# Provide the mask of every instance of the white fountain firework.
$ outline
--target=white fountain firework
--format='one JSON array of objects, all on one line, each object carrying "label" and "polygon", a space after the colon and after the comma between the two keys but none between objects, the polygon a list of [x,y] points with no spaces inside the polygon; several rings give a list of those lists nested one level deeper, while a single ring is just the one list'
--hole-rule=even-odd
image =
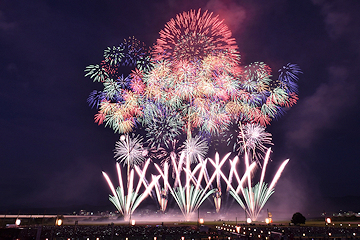
[{"label": "white fountain firework", "polygon": [[[206,175],[205,171],[206,167],[206,161],[200,159],[199,162],[195,166],[193,170],[191,170],[190,165],[190,160],[188,154],[182,152],[178,163],[173,156],[172,161],[173,166],[175,169],[175,180],[173,186],[171,186],[168,180],[167,172],[162,170],[159,165],[155,164],[155,166],[160,174],[164,181],[164,189],[168,190],[171,194],[175,200],[186,220],[190,220],[191,216],[209,196],[215,192],[215,189],[211,189],[207,185],[204,189],[202,186],[202,182],[206,181],[204,176]],[[184,182],[181,177],[182,175],[186,178]],[[185,164],[185,167],[182,166]]]},{"label": "white fountain firework", "polygon": [[[134,211],[145,198],[150,194],[152,189],[155,185],[160,177],[160,176],[154,177],[152,182],[149,184],[146,182],[145,177],[146,171],[150,162],[150,159],[148,159],[145,164],[142,170],[137,166],[134,167],[139,177],[139,180],[137,184],[136,189],[134,189],[134,169],[131,169],[130,174],[127,178],[128,179],[127,188],[127,195],[125,192],[120,165],[119,163],[116,163],[116,167],[118,175],[119,182],[119,186],[115,190],[114,186],[111,181],[107,174],[103,171],[102,173],[108,184],[110,188],[113,195],[109,195],[109,200],[114,204],[117,209],[124,217],[125,221],[129,220]],[[141,193],[139,193],[142,186],[146,189]]]},{"label": "white fountain firework", "polygon": [[[247,180],[248,185],[247,188],[240,187],[236,190],[230,186],[230,193],[239,204],[246,212],[249,217],[254,221],[256,220],[260,212],[264,206],[267,201],[274,192],[274,188],[284,169],[289,160],[290,159],[285,160],[280,166],[273,179],[269,187],[264,181],[266,170],[267,165],[269,160],[271,149],[269,148],[264,159],[260,180],[254,187],[252,184],[251,174],[245,174],[243,178],[236,177],[238,182],[238,186],[242,186],[243,182]],[[245,160],[246,172],[252,172],[255,166],[255,161],[250,165],[248,155],[245,151]],[[232,169],[235,169],[236,162],[231,162],[232,166]],[[236,169],[234,172],[235,176],[238,176]],[[240,198],[242,194],[243,198]]]}]

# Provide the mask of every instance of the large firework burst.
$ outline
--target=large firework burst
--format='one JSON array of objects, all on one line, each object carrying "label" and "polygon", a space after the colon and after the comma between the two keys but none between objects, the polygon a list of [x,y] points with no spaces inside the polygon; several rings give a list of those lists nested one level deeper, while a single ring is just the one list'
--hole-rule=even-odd
[{"label": "large firework burst", "polygon": [[[134,38],[127,39],[118,45],[105,49],[101,64],[89,65],[85,70],[85,76],[103,84],[103,91],[93,91],[88,98],[89,106],[98,108],[98,112],[95,116],[95,122],[112,128],[116,133],[125,134],[123,138],[116,143],[115,154],[117,161],[127,166],[128,185],[135,168],[145,160],[145,155],[163,160],[164,170],[160,171],[160,166],[157,167],[164,180],[162,189],[159,182],[155,183],[156,196],[162,211],[166,210],[168,191],[174,197],[182,212],[187,216],[199,207],[202,202],[211,194],[216,193],[214,199],[217,212],[221,206],[221,178],[226,182],[228,191],[231,187],[231,180],[234,175],[239,179],[235,167],[231,168],[228,179],[220,169],[225,160],[220,161],[218,156],[214,161],[206,159],[208,144],[200,136],[193,137],[196,133],[209,138],[237,125],[241,126],[233,136],[237,139],[235,144],[238,152],[246,154],[246,176],[238,184],[243,184],[246,178],[249,187],[240,190],[250,207],[250,211],[254,212],[254,192],[258,193],[259,199],[267,199],[273,188],[264,184],[262,180],[254,188],[251,183],[250,172],[255,163],[249,163],[248,154],[256,159],[263,157],[266,147],[271,144],[271,135],[265,132],[265,128],[271,121],[284,113],[286,109],[294,105],[297,100],[297,80],[301,70],[297,65],[289,63],[279,70],[279,80],[273,81],[270,67],[264,63],[257,62],[244,66],[240,66],[240,58],[235,41],[228,27],[216,16],[200,9],[179,14],[168,22],[160,32],[160,36],[151,52],[139,41]],[[141,125],[147,131],[145,144],[148,144],[150,155],[143,146],[141,137],[128,134]],[[172,187],[168,181],[169,162],[172,166],[175,181]],[[119,74],[121,66],[134,67],[130,74],[126,75]],[[215,167],[215,171],[210,179],[206,164],[208,160]],[[119,202],[114,189],[111,200],[114,204]],[[232,188],[234,198],[238,197],[239,191]],[[200,179],[204,179],[206,187],[203,187]],[[185,139],[182,134],[186,134],[186,141],[182,144],[181,140]],[[216,188],[210,186],[216,180]],[[144,178],[144,186],[149,186]],[[200,175],[194,176],[198,170]]]},{"label": "large firework burst", "polygon": [[223,55],[234,61],[238,61],[237,46],[229,28],[217,17],[219,16],[213,17],[213,13],[204,12],[202,13],[200,9],[197,11],[193,10],[179,14],[168,22],[163,30],[160,31],[160,37],[157,41],[153,51],[153,56],[155,60],[165,59],[178,61],[185,60],[194,61],[201,60],[210,55],[218,55],[221,53],[227,53]]}]

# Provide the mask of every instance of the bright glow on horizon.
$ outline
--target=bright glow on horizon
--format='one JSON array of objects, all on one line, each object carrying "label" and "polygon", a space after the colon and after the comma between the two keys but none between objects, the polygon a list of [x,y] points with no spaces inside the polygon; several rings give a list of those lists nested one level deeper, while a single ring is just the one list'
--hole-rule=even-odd
[{"label": "bright glow on horizon", "polygon": [[15,225],[19,226],[21,224],[21,220],[20,219],[16,219],[15,224]]}]

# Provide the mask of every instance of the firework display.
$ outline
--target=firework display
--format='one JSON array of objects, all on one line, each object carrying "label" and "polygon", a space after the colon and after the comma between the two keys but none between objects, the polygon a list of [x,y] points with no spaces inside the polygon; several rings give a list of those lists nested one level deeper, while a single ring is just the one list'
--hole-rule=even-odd
[{"label": "firework display", "polygon": [[[246,173],[243,175],[246,177],[240,180],[236,171],[235,172],[238,187],[235,189],[232,187],[230,187],[230,193],[239,204],[246,212],[249,217],[254,221],[257,220],[257,217],[267,201],[274,192],[274,188],[281,174],[289,160],[286,160],[282,163],[269,186],[264,181],[266,170],[267,165],[269,160],[271,149],[268,149],[265,157],[262,169],[260,180],[254,187],[252,184],[252,179],[249,175],[249,172],[253,171],[254,165],[249,163],[249,158],[247,153],[245,153],[245,157]],[[244,181],[247,181],[248,185],[246,188],[243,188]]]},{"label": "firework display", "polygon": [[[152,189],[156,183],[159,177],[154,178],[152,182],[148,185],[144,180],[145,174],[150,161],[147,161],[142,171],[136,166],[135,168],[139,176],[139,180],[136,189],[134,189],[134,170],[133,168],[129,174],[129,177],[127,189],[127,195],[125,192],[126,188],[124,187],[121,170],[119,163],[116,164],[116,167],[118,175],[119,182],[119,186],[115,189],[110,179],[106,173],[102,172],[104,177],[106,180],[110,188],[113,195],[109,195],[109,200],[113,203],[119,212],[123,215],[125,220],[129,220],[129,219],[134,211],[139,205],[150,193]],[[140,190],[142,186],[146,189],[140,194]]]},{"label": "firework display", "polygon": [[[254,221],[266,202],[274,191],[274,187],[288,160],[284,162],[268,187],[264,179],[272,142],[271,134],[265,131],[266,126],[274,119],[284,114],[286,109],[297,103],[297,82],[301,69],[295,64],[288,63],[280,69],[278,79],[272,80],[272,69],[264,63],[257,62],[246,65],[241,64],[238,48],[230,30],[218,17],[200,9],[181,13],[167,23],[153,47],[149,48],[133,37],[124,40],[120,45],[106,48],[100,64],[88,65],[85,70],[85,76],[103,84],[103,89],[91,92],[87,100],[90,107],[98,109],[94,119],[97,124],[112,128],[121,137],[115,146],[115,156],[119,178],[119,186],[116,191],[107,175],[103,173],[113,194],[109,199],[124,216],[129,216],[147,195],[154,196],[162,213],[166,211],[171,196],[187,220],[207,198],[212,196],[216,212],[220,212],[224,194],[233,196]],[[221,161],[218,152],[213,160],[207,156],[213,145],[220,149],[228,145],[233,145],[233,152],[228,153]],[[127,166],[127,185],[128,193],[125,197],[121,172],[119,163]],[[243,176],[239,176],[236,163],[240,157],[245,159],[245,170]],[[252,179],[257,164],[262,168],[260,181],[254,185]],[[133,192],[134,170],[141,176],[137,188]],[[146,170],[151,161],[157,172],[146,176]],[[224,173],[221,169],[226,163],[230,163],[230,171]],[[238,155],[232,160],[228,160],[231,154]],[[237,187],[233,188],[233,179],[236,179]],[[139,195],[141,185],[146,189]],[[125,75],[129,68],[134,68]]]}]

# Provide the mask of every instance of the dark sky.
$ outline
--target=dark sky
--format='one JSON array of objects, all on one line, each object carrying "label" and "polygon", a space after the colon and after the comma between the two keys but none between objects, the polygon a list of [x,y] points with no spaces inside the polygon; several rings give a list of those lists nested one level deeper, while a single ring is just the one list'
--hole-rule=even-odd
[{"label": "dark sky", "polygon": [[360,61],[360,0],[336,0],[332,1],[312,0],[237,1],[233,0],[189,1],[161,0],[157,1],[73,0],[2,0],[0,4],[0,102],[1,106],[0,123],[0,212],[13,210],[75,206],[104,206],[114,209],[108,199],[109,190],[101,174],[102,170],[115,174],[113,154],[114,145],[119,136],[113,133],[111,129],[96,125],[93,121],[95,110],[88,107],[86,100],[91,91],[100,87],[84,76],[84,70],[87,65],[100,63],[105,47],[119,44],[125,38],[133,36],[149,45],[154,43],[165,23],[178,13],[192,9],[207,9],[219,15],[231,29],[239,47],[243,63],[266,62],[273,70],[275,75],[280,67],[289,62],[298,64],[303,71],[299,83],[299,103],[279,120],[274,121],[268,129],[273,135],[274,150],[271,174],[284,159],[291,158],[268,205],[273,207],[280,206],[290,212],[315,210],[320,213],[328,201],[334,197],[359,196],[360,180],[359,145],[360,102],[359,91]]}]

